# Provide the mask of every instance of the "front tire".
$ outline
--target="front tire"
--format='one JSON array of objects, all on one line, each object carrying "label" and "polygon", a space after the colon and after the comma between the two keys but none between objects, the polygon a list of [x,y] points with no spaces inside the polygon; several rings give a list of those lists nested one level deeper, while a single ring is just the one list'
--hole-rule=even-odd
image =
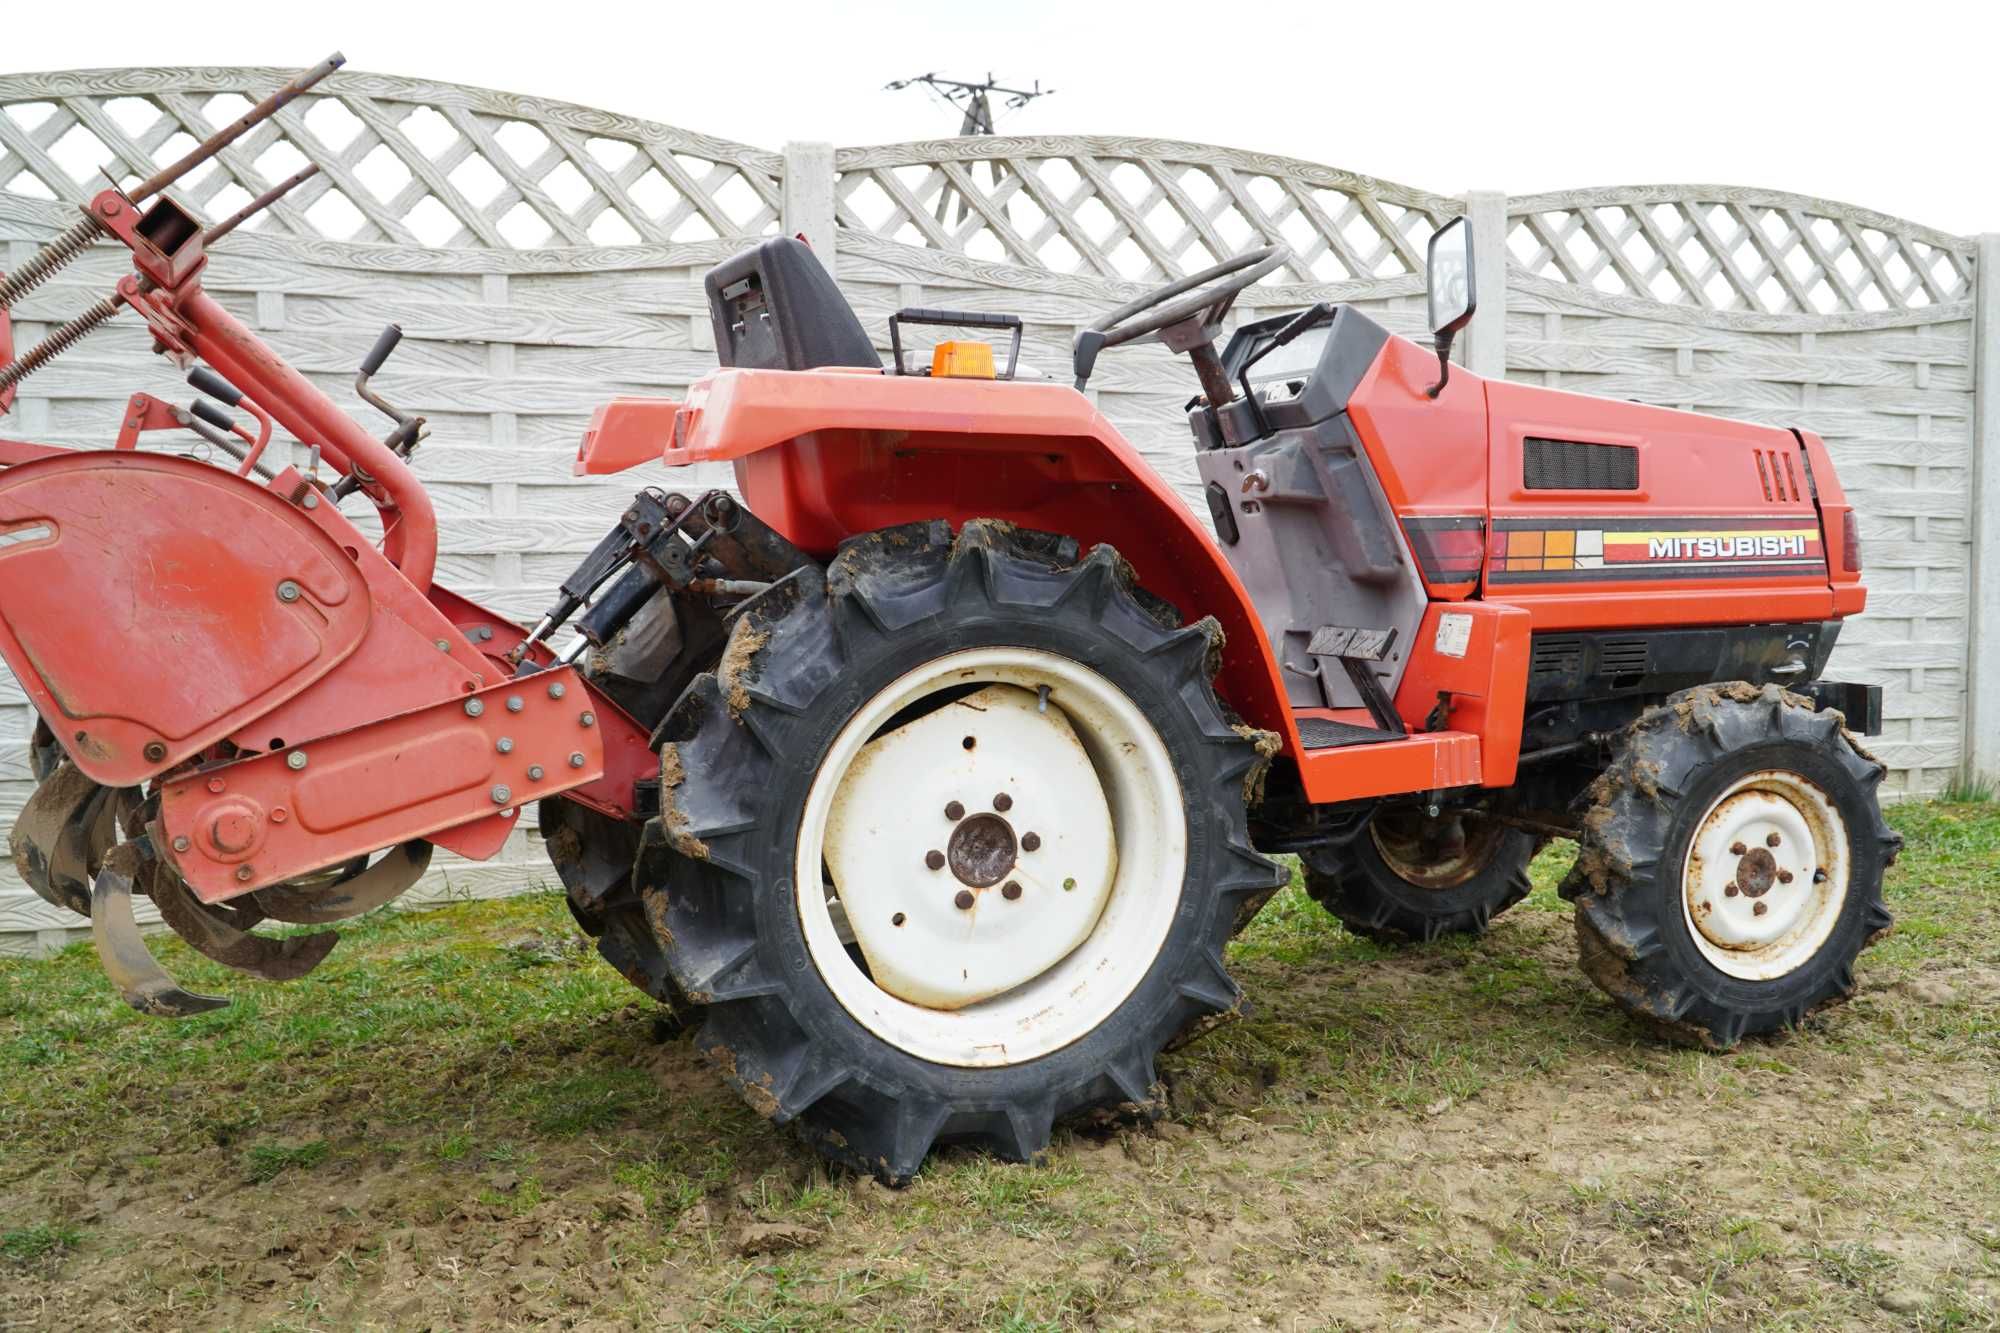
[{"label": "front tire", "polygon": [[979,520],[954,537],[941,522],[887,530],[849,542],[827,571],[799,570],[744,610],[715,674],[697,679],[664,727],[662,817],[650,827],[645,918],[677,984],[707,1015],[698,1042],[753,1107],[777,1123],[795,1122],[822,1153],[898,1184],[912,1177],[936,1142],[969,1142],[1021,1161],[1041,1155],[1057,1118],[1104,1104],[1156,1109],[1154,1056],[1177,1035],[1240,1003],[1221,956],[1241,904],[1278,885],[1283,872],[1249,847],[1244,798],[1262,762],[1257,735],[1231,727],[1209,684],[1221,636],[1211,620],[1186,628],[1133,585],[1128,565],[1106,546],[1080,559],[1068,540]]},{"label": "front tire", "polygon": [[1428,820],[1410,808],[1378,811],[1352,840],[1302,854],[1307,891],[1351,932],[1381,943],[1428,942],[1447,935],[1481,935],[1494,917],[1525,897],[1531,886],[1527,868],[1538,848],[1534,836],[1472,813]]},{"label": "front tire", "polygon": [[1747,1036],[1800,1026],[1810,1012],[1852,995],[1859,952],[1892,928],[1881,885],[1902,844],[1882,818],[1876,792],[1886,769],[1852,743],[1837,712],[1816,712],[1809,701],[1775,687],[1738,684],[1683,691],[1633,724],[1614,763],[1588,792],[1578,859],[1560,892],[1574,901],[1582,967],[1623,1009],[1673,1041],[1722,1050]]}]

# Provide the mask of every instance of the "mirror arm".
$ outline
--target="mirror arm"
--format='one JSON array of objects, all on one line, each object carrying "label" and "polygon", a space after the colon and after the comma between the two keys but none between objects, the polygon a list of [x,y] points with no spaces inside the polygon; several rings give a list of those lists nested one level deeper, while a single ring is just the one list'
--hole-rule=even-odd
[{"label": "mirror arm", "polygon": [[1428,399],[1436,400],[1448,383],[1450,371],[1449,355],[1453,344],[1455,331],[1441,331],[1434,336],[1434,345],[1439,362],[1440,376],[1438,382],[1426,391]]}]

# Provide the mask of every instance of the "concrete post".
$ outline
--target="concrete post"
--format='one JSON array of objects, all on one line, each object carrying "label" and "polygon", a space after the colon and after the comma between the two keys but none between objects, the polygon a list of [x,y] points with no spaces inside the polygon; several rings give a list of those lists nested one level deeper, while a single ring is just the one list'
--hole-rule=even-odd
[{"label": "concrete post", "polygon": [[1975,272],[1974,407],[1970,509],[1971,564],[1970,568],[1966,718],[1963,769],[1968,778],[2000,776],[2000,232],[1979,236]]},{"label": "concrete post", "polygon": [[804,235],[828,273],[837,275],[834,206],[835,169],[833,144],[822,142],[790,142],[784,147],[783,210],[782,226],[786,235]]},{"label": "concrete post", "polygon": [[1506,269],[1507,195],[1498,191],[1471,191],[1465,196],[1468,226],[1472,229],[1477,310],[1469,328],[1465,365],[1476,374],[1491,378],[1503,377],[1506,369],[1506,334],[1507,296]]}]

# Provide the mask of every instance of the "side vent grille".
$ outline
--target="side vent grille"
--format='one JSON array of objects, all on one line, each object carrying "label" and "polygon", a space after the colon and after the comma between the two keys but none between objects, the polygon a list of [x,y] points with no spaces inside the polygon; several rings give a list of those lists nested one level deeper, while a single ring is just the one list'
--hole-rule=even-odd
[{"label": "side vent grille", "polygon": [[1584,649],[1583,640],[1575,637],[1537,635],[1532,639],[1531,677],[1563,679],[1572,677],[1580,673]]},{"label": "side vent grille", "polygon": [[1631,640],[1606,640],[1600,646],[1600,670],[1609,676],[1643,675],[1649,667],[1649,645],[1645,639]]},{"label": "side vent grille", "polygon": [[1635,491],[1639,488],[1637,447],[1596,444],[1531,437],[1524,441],[1524,488],[1531,491],[1555,490]]},{"label": "side vent grille", "polygon": [[1765,500],[1771,502],[1797,502],[1803,498],[1789,450],[1754,450],[1760,483]]}]

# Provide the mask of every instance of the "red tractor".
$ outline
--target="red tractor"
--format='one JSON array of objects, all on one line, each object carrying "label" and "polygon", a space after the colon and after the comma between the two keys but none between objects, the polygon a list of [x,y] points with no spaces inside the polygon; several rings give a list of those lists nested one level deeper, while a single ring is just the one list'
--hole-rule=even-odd
[{"label": "red tractor", "polygon": [[[1882,768],[1849,733],[1877,729],[1879,692],[1821,678],[1843,619],[1865,605],[1855,519],[1819,437],[1451,373],[1448,344],[1472,313],[1471,251],[1459,222],[1431,241],[1431,350],[1391,335],[1356,308],[1325,305],[1245,325],[1215,346],[1231,302],[1283,262],[1275,246],[1231,260],[1118,308],[1075,340],[1075,387],[1018,376],[1018,318],[903,310],[890,366],[806,246],[772,239],[717,267],[706,280],[721,365],[678,402],[620,398],[599,411],[579,451],[579,473],[728,460],[738,493],[642,490],[530,630],[436,584],[437,520],[408,460],[426,427],[370,387],[397,333],[369,353],[356,389],[395,423],[377,440],[201,291],[210,230],[158,190],[338,62],[313,71],[154,182],[97,195],[74,228],[0,286],[0,409],[22,377],[127,306],[207,398],[188,410],[137,394],[111,450],[0,441],[0,651],[37,707],[36,792],[12,832],[17,867],[44,897],[89,916],[107,971],[135,1008],[176,1016],[223,1003],[182,990],[147,953],[133,922],[136,891],[201,952],[267,979],[301,976],[333,947],[332,933],[258,936],[259,921],[329,923],[382,905],[416,881],[435,846],[490,857],[532,801],[576,919],[624,976],[700,1024],[699,1043],[754,1107],[835,1158],[901,1181],[944,1140],[1035,1158],[1059,1118],[1093,1107],[1157,1108],[1156,1053],[1239,1005],[1223,949],[1300,860],[1308,890],[1353,930],[1383,940],[1476,932],[1527,892],[1529,859],[1552,836],[1581,844],[1569,880],[1584,968],[1623,1008],[1672,1036],[1714,1048],[1788,1026],[1852,991],[1858,952],[1889,926],[1881,885],[1899,844],[1877,809]],[[1213,531],[1201,525],[1081,392],[1101,352],[1145,340],[1189,356],[1201,388],[1187,412]],[[109,300],[14,359],[3,309],[97,237],[126,243],[136,266]],[[903,363],[910,324],[994,327],[1012,344],[940,343],[926,374]],[[192,429],[234,466],[136,449],[141,432]],[[305,471],[262,462],[277,426],[312,449]],[[357,493],[381,520],[377,542],[342,509]]]}]

